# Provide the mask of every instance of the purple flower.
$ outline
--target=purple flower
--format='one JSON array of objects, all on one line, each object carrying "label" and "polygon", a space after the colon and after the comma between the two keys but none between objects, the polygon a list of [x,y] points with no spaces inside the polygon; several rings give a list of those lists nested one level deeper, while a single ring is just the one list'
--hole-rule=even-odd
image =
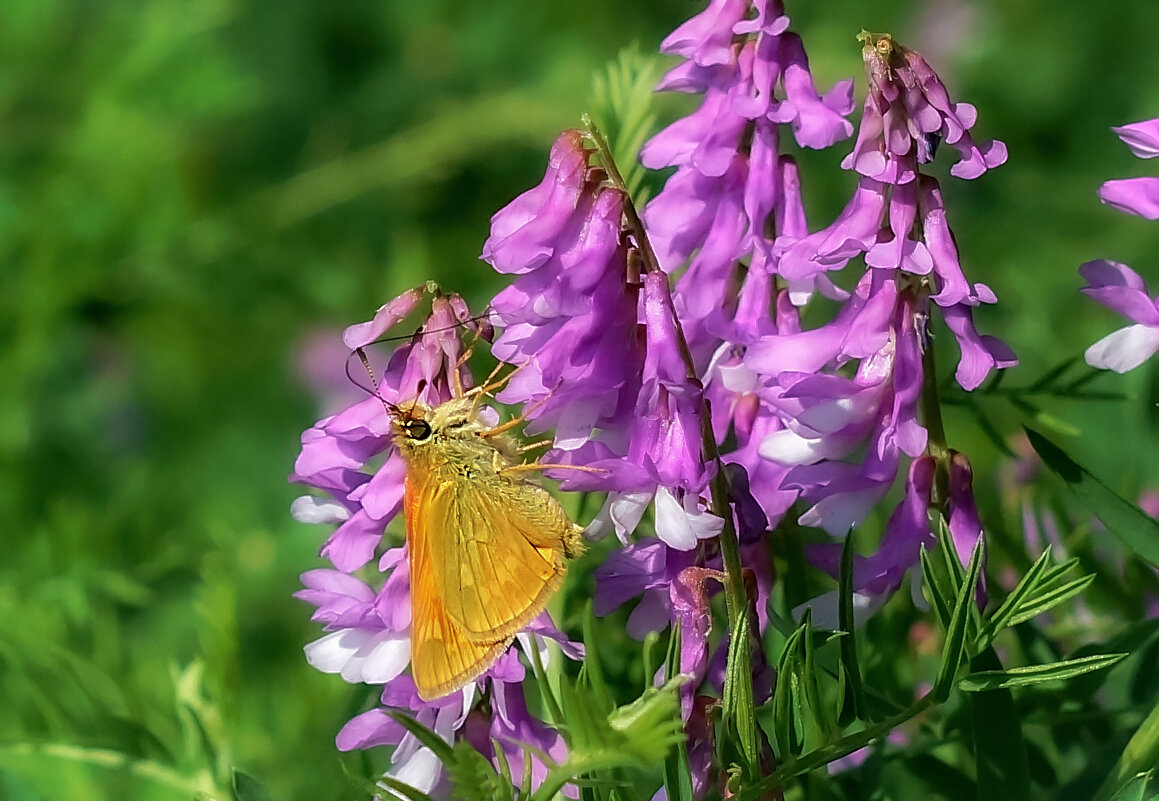
[{"label": "purple flower", "polygon": [[[488,757],[494,756],[487,739],[479,741],[477,729],[472,735],[471,721],[489,731],[502,745],[509,764],[521,766],[513,775],[522,776],[522,743],[532,746],[532,776],[537,784],[546,774],[546,767],[537,754],[546,753],[558,760],[564,755],[561,735],[528,716],[520,686],[526,674],[513,647],[480,680],[444,697],[428,701],[419,698],[412,679],[404,672],[410,661],[410,592],[404,548],[393,548],[384,554],[377,567],[386,575],[382,587],[376,591],[357,578],[336,570],[311,570],[301,577],[306,588],[295,595],[317,607],[312,619],[325,625],[327,633],[304,648],[308,662],[322,672],[339,674],[348,682],[382,685],[381,706],[356,716],[340,730],[335,743],[341,751],[387,745],[395,746],[389,775],[428,793],[440,780],[443,769],[437,758],[386,713],[391,710],[406,712],[450,743],[464,737]],[[543,649],[543,638],[555,640],[566,657],[580,658],[583,651],[557,631],[543,615],[518,637],[523,648]],[[492,701],[487,714],[474,706],[480,684],[488,685]]]},{"label": "purple flower", "polygon": [[[296,595],[316,607],[312,619],[323,625],[325,634],[305,647],[307,662],[322,672],[338,674],[348,682],[382,685],[382,706],[353,718],[336,737],[339,750],[394,745],[389,775],[428,793],[442,781],[442,768],[434,754],[385,713],[389,710],[406,711],[449,743],[466,738],[494,759],[491,738],[497,739],[510,765],[522,776],[523,744],[530,746],[532,780],[541,781],[548,771],[541,754],[560,759],[563,746],[560,734],[529,718],[520,687],[526,673],[512,647],[478,679],[457,692],[431,701],[421,700],[407,671],[411,656],[411,617],[409,565],[405,546],[385,549],[377,561],[378,587],[354,576],[378,551],[387,525],[400,513],[406,468],[392,446],[386,403],[405,404],[415,399],[434,407],[470,383],[460,331],[474,331],[476,337],[490,334],[485,325],[481,331],[464,302],[458,297],[433,291],[432,311],[419,333],[395,350],[375,388],[378,394],[320,421],[306,432],[292,479],[331,497],[305,496],[294,501],[292,512],[299,521],[339,525],[321,550],[337,569],[310,570],[301,577],[306,588]],[[343,338],[347,347],[358,348],[370,344],[413,310],[424,292],[418,287],[382,307],[370,322],[350,327]],[[523,648],[542,649],[543,638],[554,640],[569,658],[579,658],[583,651],[570,642],[543,615],[517,636]],[[484,710],[474,704],[480,686],[487,686],[491,703]]]},{"label": "purple flower", "polygon": [[1085,262],[1078,270],[1089,283],[1082,291],[1097,302],[1121,314],[1134,323],[1103,338],[1087,349],[1085,356],[1087,363],[1093,367],[1124,373],[1140,365],[1159,350],[1159,301],[1152,300],[1141,277],[1126,265],[1106,260]]},{"label": "purple flower", "polygon": [[[670,272],[689,262],[675,287],[675,303],[696,363],[702,368],[730,326],[730,317],[739,310],[737,291],[738,260],[751,257],[750,273],[772,274],[776,267],[767,261],[773,239],[781,229],[805,233],[795,166],[790,157],[779,155],[778,125],[790,124],[800,146],[822,148],[850,135],[852,127],[845,116],[852,110],[852,83],[846,80],[822,96],[814,89],[801,39],[787,30],[789,21],[779,0],[715,2],[665,40],[664,51],[689,59],[671,70],[656,89],[705,93],[701,108],[658,133],[643,148],[640,159],[649,168],[677,167],[661,192],[645,208],[643,217],[661,265]],[[761,301],[767,306],[770,286],[764,285]],[[812,291],[811,281],[795,287],[800,291]],[[748,284],[750,306],[757,286]]]},{"label": "purple flower", "polygon": [[927,62],[917,53],[895,42],[889,36],[864,33],[859,37],[864,42],[863,55],[869,80],[869,91],[864,106],[864,113],[856,144],[842,165],[868,178],[897,186],[917,179],[918,165],[932,162],[939,141],[944,141],[959,152],[961,160],[951,168],[951,175],[970,180],[1006,161],[1006,147],[999,140],[976,145],[969,133],[976,120],[977,110],[970,104],[952,102],[947,89]]},{"label": "purple flower", "polygon": [[[758,447],[761,457],[792,468],[783,478],[783,486],[800,488],[804,499],[814,505],[800,518],[804,525],[819,525],[838,537],[862,520],[893,483],[901,452],[916,458],[926,446],[926,431],[917,421],[917,402],[922,389],[921,338],[912,292],[899,292],[890,274],[868,274],[853,296],[862,302],[846,306],[846,315],[815,334],[808,352],[815,362],[795,365],[785,363],[805,351],[782,340],[803,339],[805,335],[773,336],[749,349],[748,363],[767,377],[762,392],[785,426],[766,435]],[[861,360],[854,378],[819,372],[824,367],[837,366],[852,356]],[[854,465],[843,460],[862,451],[861,464]]]},{"label": "purple flower", "polygon": [[[1159,177],[1141,177],[1107,181],[1099,188],[1099,196],[1102,202],[1124,212],[1144,217],[1150,220],[1159,219]],[[1117,127],[1112,129],[1128,146],[1135,155],[1141,158],[1153,158],[1159,155],[1159,118]]]},{"label": "purple flower", "polygon": [[[366,564],[372,557],[386,527],[401,510],[405,466],[390,445],[390,422],[383,402],[399,403],[417,399],[432,407],[450,399],[453,385],[452,371],[458,370],[461,383],[470,384],[466,366],[460,363],[463,350],[456,325],[474,325],[468,309],[458,296],[438,296],[432,300],[432,312],[425,325],[428,329],[448,332],[440,336],[417,334],[393,353],[378,386],[379,397],[371,396],[330,417],[324,418],[302,434],[302,446],[291,480],[329,494],[335,500],[324,508],[330,510],[330,518],[318,520],[319,501],[297,501],[294,511],[305,522],[341,522],[321,551],[340,571],[351,572]],[[414,307],[413,289],[381,308],[374,321],[349,328],[343,337],[349,347],[359,347],[382,335],[384,321],[398,320]],[[371,473],[363,470],[384,453],[387,458]]]},{"label": "purple flower", "polygon": [[[934,457],[922,456],[911,463],[902,498],[889,519],[877,551],[868,557],[854,555],[853,584],[856,618],[862,620],[882,605],[902,584],[907,572],[918,564],[921,547],[932,548],[938,543],[929,522],[936,465]],[[964,566],[968,563],[978,539],[984,536],[973,496],[971,466],[963,454],[952,451],[949,466],[949,496],[945,512],[956,554]],[[808,553],[814,563],[837,578],[840,568],[841,546],[834,544],[812,546]],[[813,616],[819,624],[835,623],[836,593],[830,593],[810,603],[820,610]],[[977,598],[980,608],[986,604],[985,586],[980,584]]]}]

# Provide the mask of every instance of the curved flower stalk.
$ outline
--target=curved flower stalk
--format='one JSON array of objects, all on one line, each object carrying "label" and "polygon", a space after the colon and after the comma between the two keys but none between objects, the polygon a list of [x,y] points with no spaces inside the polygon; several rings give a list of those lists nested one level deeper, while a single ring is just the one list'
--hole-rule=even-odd
[{"label": "curved flower stalk", "polygon": [[[627,545],[597,571],[597,613],[604,614],[643,592],[645,599],[632,616],[628,630],[636,637],[673,625],[682,632],[681,670],[693,679],[681,688],[685,717],[692,713],[694,696],[702,684],[721,688],[727,643],[715,656],[708,649],[711,622],[710,597],[735,580],[740,615],[766,605],[772,578],[762,538],[768,521],[757,502],[751,500],[744,470],[729,464],[727,480],[718,466],[701,383],[697,377],[667,275],[658,268],[645,230],[628,199],[598,135],[590,134],[601,150],[588,146],[582,133],[569,131],[557,139],[544,181],[495,215],[483,257],[500,271],[518,275],[513,284],[493,299],[491,320],[500,332],[492,352],[520,369],[499,399],[528,405],[531,430],[557,423],[554,446],[544,460],[595,468],[601,472],[563,475],[564,487],[607,491],[605,504],[588,531],[593,537],[614,530]],[[740,576],[742,554],[758,566],[746,570],[753,587],[748,600]],[[630,537],[650,509],[655,536]],[[738,564],[730,564],[729,543]]]},{"label": "curved flower stalk", "polygon": [[[373,395],[319,422],[305,432],[292,479],[331,497],[303,496],[295,501],[291,510],[298,521],[338,525],[320,552],[334,567],[309,571],[301,577],[306,588],[296,595],[316,607],[312,619],[322,624],[327,633],[304,648],[308,662],[322,672],[338,674],[348,682],[382,685],[381,707],[363,713],[345,724],[335,740],[340,751],[384,745],[395,746],[388,775],[425,792],[437,791],[443,778],[439,759],[386,713],[391,710],[406,712],[450,743],[464,738],[488,757],[495,758],[492,742],[497,743],[516,776],[523,776],[523,760],[530,757],[532,779],[537,785],[548,773],[544,758],[562,760],[565,748],[559,733],[530,717],[523,698],[524,669],[514,646],[479,679],[459,691],[432,701],[421,700],[407,671],[410,661],[410,586],[406,546],[384,549],[371,570],[379,579],[374,585],[363,580],[368,564],[379,551],[386,528],[401,511],[405,471],[400,457],[394,452],[384,402],[403,403],[416,399],[433,407],[451,398],[456,379],[463,387],[471,384],[461,337],[465,330],[476,337],[486,335],[459,296],[434,294],[431,314],[417,334],[394,351]],[[371,344],[415,309],[428,287],[416,287],[383,306],[371,321],[346,329],[343,343],[354,350]],[[544,614],[517,637],[522,649],[543,649],[545,640],[554,640],[568,658],[581,658],[582,648],[567,641]],[[484,694],[490,699],[485,708],[476,703]]]},{"label": "curved flower stalk", "polygon": [[[972,179],[1005,161],[1005,148],[998,142],[977,144],[968,133],[977,115],[970,105],[952,102],[941,81],[921,56],[883,36],[862,34],[869,89],[854,149],[842,164],[862,175],[852,200],[830,226],[802,237],[784,231],[773,244],[774,273],[791,285],[842,269],[859,256],[867,268],[832,321],[812,330],[765,334],[747,344],[742,362],[757,375],[758,394],[780,423],[758,445],[759,455],[787,469],[781,487],[798,490],[808,506],[799,521],[841,537],[864,522],[895,481],[905,458],[913,459],[903,501],[893,515],[877,553],[858,563],[853,584],[873,609],[900,586],[905,571],[916,563],[920,544],[933,542],[926,509],[936,509],[949,518],[972,506],[967,485],[942,440],[936,405],[926,402],[934,381],[928,338],[929,319],[939,311],[962,351],[955,378],[964,389],[975,389],[993,369],[1015,365],[1015,355],[1000,341],[975,332],[971,309],[997,300],[988,286],[968,281],[962,270],[937,180],[920,172],[944,140],[961,156],[950,174]],[[935,467],[952,476],[954,501],[944,496],[945,482],[934,481]],[[821,566],[836,570],[832,551],[820,548],[811,552]]]},{"label": "curved flower stalk", "polygon": [[[1078,270],[1089,283],[1082,290],[1088,297],[1122,315],[1134,323],[1103,338],[1086,350],[1085,359],[1090,366],[1124,373],[1142,364],[1159,350],[1159,299],[1152,299],[1142,278],[1128,266],[1114,261],[1097,260],[1084,263]],[[1159,219],[1159,177],[1140,177],[1107,181],[1099,189],[1100,200],[1114,208],[1152,220]],[[1159,118],[1112,128],[1139,158],[1153,158],[1159,155]]]},{"label": "curved flower stalk", "polygon": [[496,214],[482,257],[500,272],[517,274],[515,281],[493,299],[491,320],[500,331],[492,350],[498,358],[520,368],[497,399],[528,406],[529,433],[555,428],[554,448],[544,457],[546,462],[583,465],[596,472],[560,474],[565,488],[605,490],[609,497],[589,532],[596,537],[612,528],[624,541],[654,501],[658,536],[685,551],[720,532],[722,519],[708,513],[705,499],[713,467],[701,452],[702,389],[686,371],[666,276],[658,272],[640,273],[637,247],[629,243],[624,223],[627,201],[623,191],[609,182],[605,169],[588,164],[594,152],[580,131],[566,131],[556,140],[544,181]]}]

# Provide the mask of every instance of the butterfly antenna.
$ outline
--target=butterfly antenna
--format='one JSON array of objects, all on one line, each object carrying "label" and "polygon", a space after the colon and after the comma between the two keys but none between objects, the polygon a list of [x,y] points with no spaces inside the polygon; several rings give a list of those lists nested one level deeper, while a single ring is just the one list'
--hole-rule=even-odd
[{"label": "butterfly antenna", "polygon": [[[371,394],[378,398],[383,405],[388,415],[394,417],[398,416],[399,410],[397,406],[387,401],[381,394],[379,390],[379,386],[372,367],[366,354],[362,347],[355,348],[354,352],[358,357],[362,364],[367,374],[372,387]],[[347,362],[347,374],[355,385],[360,386],[350,375],[349,370],[349,359]]]}]

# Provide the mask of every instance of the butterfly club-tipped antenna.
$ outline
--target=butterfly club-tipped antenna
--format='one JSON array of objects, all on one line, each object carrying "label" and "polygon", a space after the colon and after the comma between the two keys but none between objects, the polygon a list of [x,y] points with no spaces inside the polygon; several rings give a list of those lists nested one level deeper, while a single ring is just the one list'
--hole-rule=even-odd
[{"label": "butterfly club-tipped antenna", "polygon": [[[425,379],[420,380],[415,398],[412,402],[410,409],[404,409],[400,406],[389,401],[381,395],[379,385],[369,360],[363,348],[359,347],[354,349],[354,354],[358,356],[368,376],[371,386],[369,392],[379,399],[389,417],[396,420],[402,420],[413,418],[418,401],[418,396],[427,384]],[[355,385],[366,390],[349,374],[349,359],[347,365],[347,375]]]}]

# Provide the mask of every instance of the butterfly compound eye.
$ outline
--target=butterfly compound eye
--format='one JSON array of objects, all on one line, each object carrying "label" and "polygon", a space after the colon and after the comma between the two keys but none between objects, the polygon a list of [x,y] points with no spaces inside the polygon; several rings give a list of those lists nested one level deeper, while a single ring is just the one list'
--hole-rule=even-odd
[{"label": "butterfly compound eye", "polygon": [[427,422],[423,420],[410,420],[405,423],[406,436],[413,440],[420,441],[427,439],[431,433],[431,428]]}]

